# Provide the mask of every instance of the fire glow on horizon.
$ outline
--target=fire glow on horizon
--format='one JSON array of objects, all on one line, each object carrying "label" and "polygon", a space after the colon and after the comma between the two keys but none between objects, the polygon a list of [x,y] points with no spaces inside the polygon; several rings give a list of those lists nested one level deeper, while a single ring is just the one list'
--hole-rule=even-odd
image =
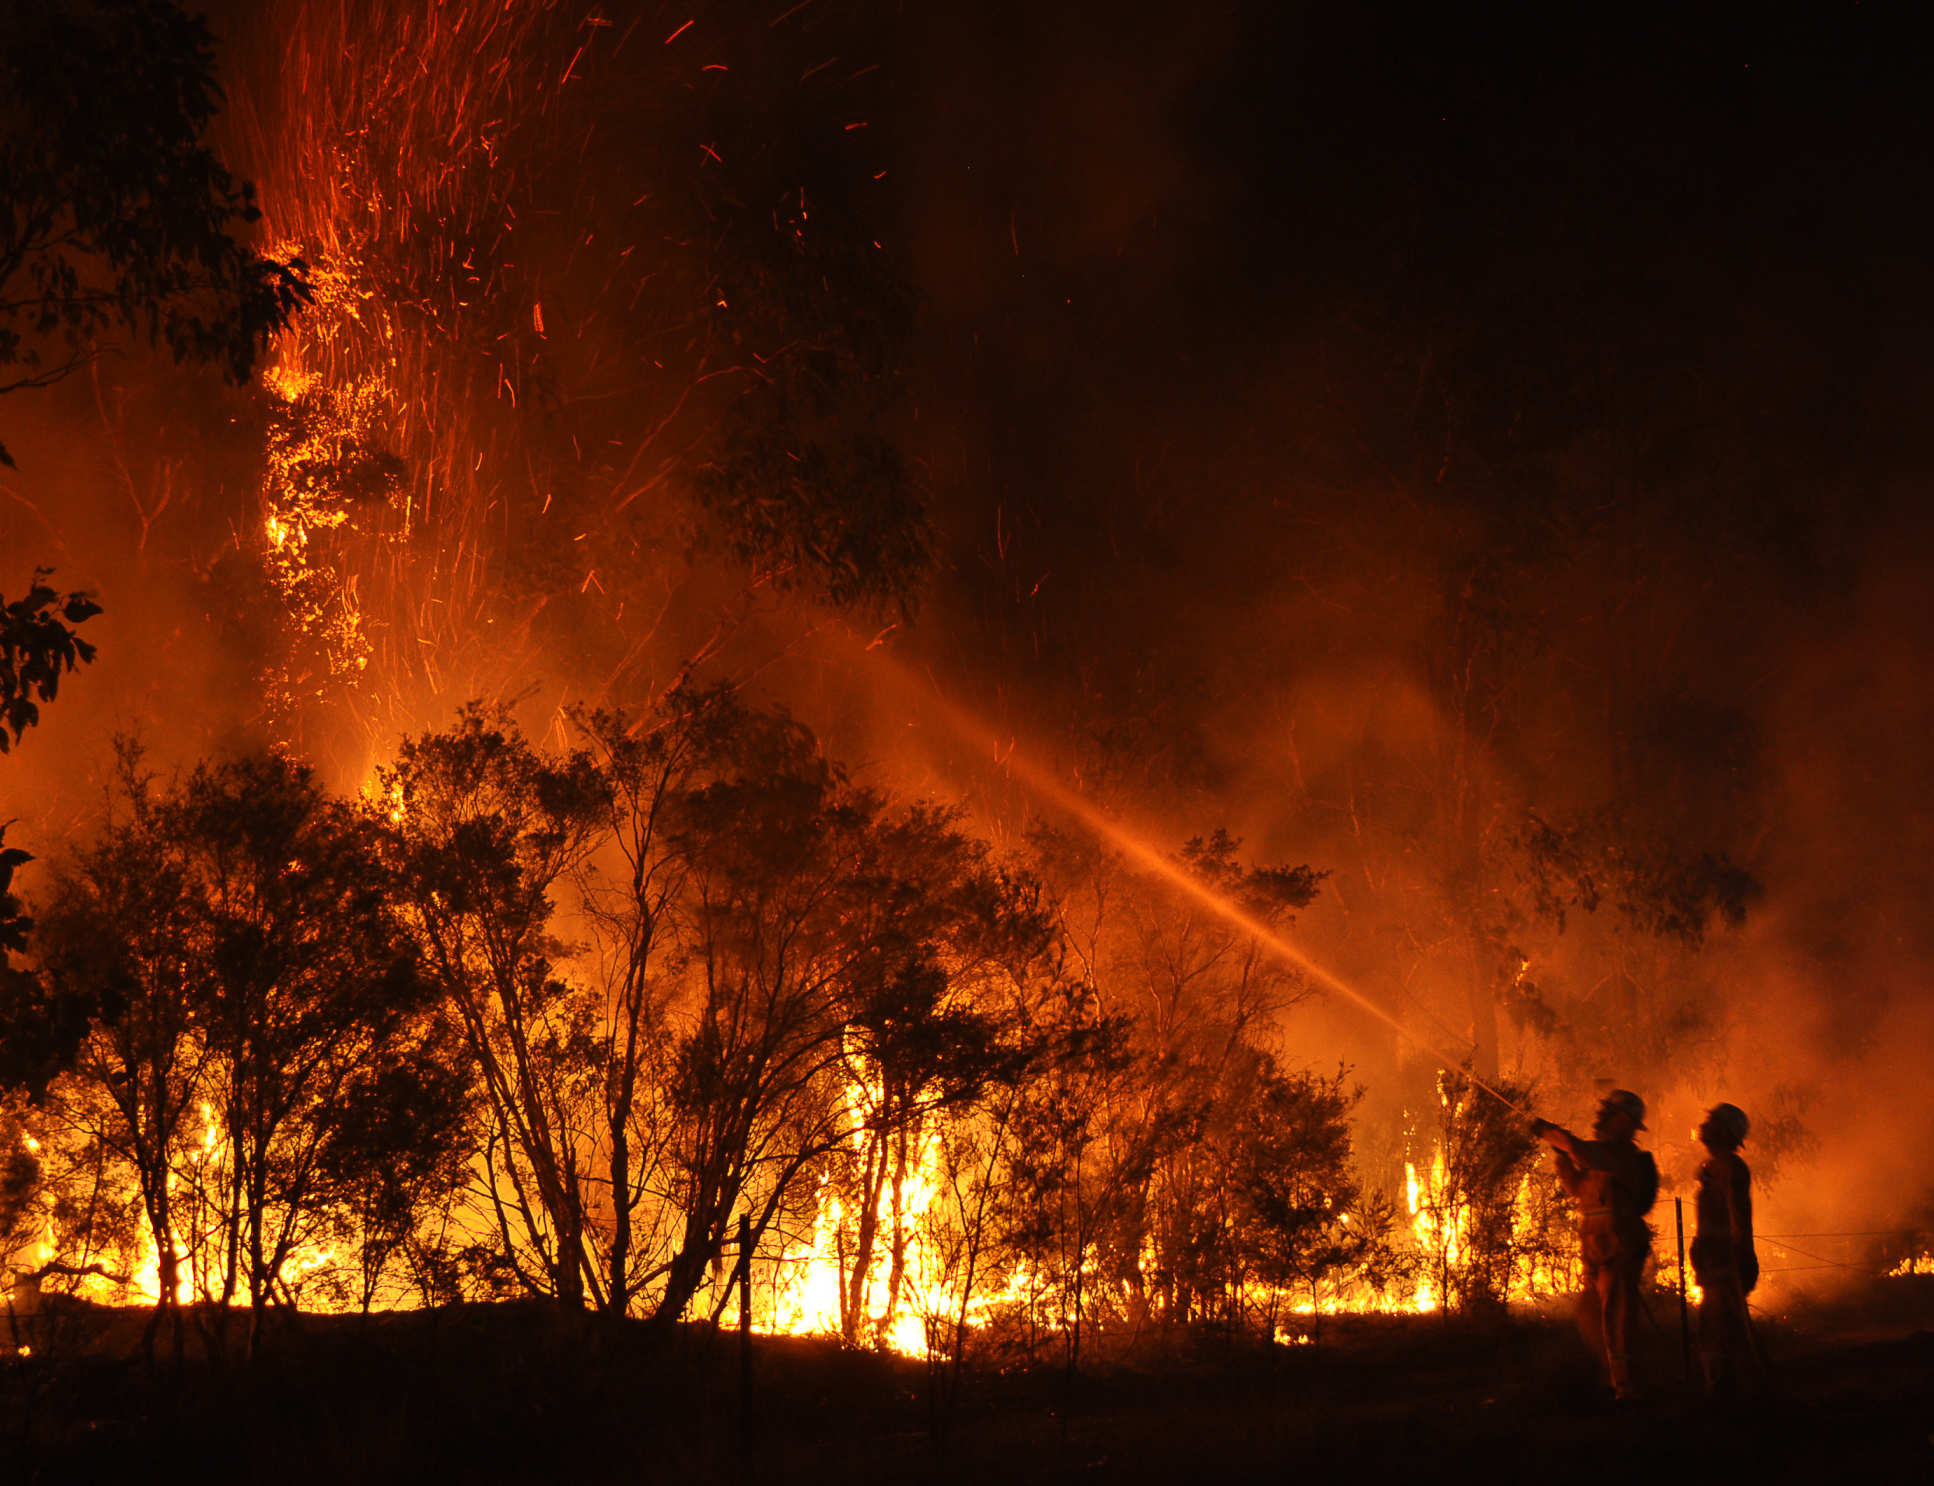
[{"label": "fire glow on horizon", "polygon": [[[553,645],[592,657],[542,699],[550,740],[569,740],[564,698],[610,699],[654,676],[671,579],[639,573],[671,550],[620,526],[689,476],[685,425],[722,367],[653,347],[615,374],[600,322],[657,276],[646,231],[620,246],[556,209],[532,210],[534,160],[584,158],[593,136],[557,122],[596,67],[620,45],[657,47],[700,85],[717,68],[702,21],[626,32],[599,14],[578,22],[549,0],[291,0],[278,16],[257,94],[238,86],[234,123],[263,195],[265,241],[307,263],[317,302],[277,344],[262,379],[262,480],[226,537],[257,560],[290,654],[264,664],[254,723],[295,750],[352,736],[341,775],[367,782],[398,737],[473,696],[527,699]],[[1018,1264],[976,1275],[967,1301],[942,1133],[915,1125],[900,1174],[865,1208],[827,1178],[810,1205],[767,1230],[752,1266],[757,1331],[838,1334],[914,1356],[946,1350],[950,1317],[978,1326],[1024,1311],[1049,1330],[1079,1325],[1066,1282]],[[1052,751],[1007,737],[959,697],[877,646],[862,641],[853,681],[905,728],[929,723],[1154,882],[1448,1070],[1469,1065],[1473,1043],[1433,1014],[1441,988],[1350,959],[1327,940],[1266,925],[1176,863],[1144,802],[1111,812],[1054,768]],[[1431,1119],[1408,1117],[1373,1156],[1400,1169],[1398,1245],[1415,1266],[1381,1290],[1356,1274],[1265,1297],[1287,1317],[1453,1310],[1477,1221]],[[245,1288],[221,1256],[221,1216],[206,1198],[233,1176],[224,1135],[203,1107],[167,1186],[186,1214],[177,1301],[195,1305]],[[297,1245],[278,1279],[306,1307],[350,1309],[347,1246],[322,1237]],[[1571,1288],[1576,1268],[1547,1249],[1523,1256],[1503,1289],[1510,1302],[1536,1305]],[[114,1302],[159,1299],[161,1262],[147,1233],[123,1280],[82,1277],[77,1293]],[[1510,1196],[1512,1231],[1553,1233],[1550,1182],[1535,1171]],[[875,1092],[860,1078],[846,1088],[842,1160],[857,1161]],[[595,645],[539,633],[579,599],[609,623]],[[541,545],[548,591],[523,590],[503,577],[507,554]],[[583,408],[637,399],[625,440],[594,438]],[[566,350],[603,371],[558,398],[548,378]],[[571,461],[534,459],[520,420],[545,421]],[[683,675],[720,653],[710,638],[659,669]],[[1934,1260],[1889,1251],[1893,1278],[1934,1273]],[[692,1306],[725,1313],[725,1264]],[[1507,1087],[1467,1073],[1485,1097],[1522,1116]],[[859,1229],[890,1234],[854,1273]],[[1085,1251],[1066,1257],[1077,1288],[1102,1262]],[[51,1226],[29,1256],[55,1258]],[[1309,1340],[1292,1321],[1277,1328],[1286,1344]]]}]

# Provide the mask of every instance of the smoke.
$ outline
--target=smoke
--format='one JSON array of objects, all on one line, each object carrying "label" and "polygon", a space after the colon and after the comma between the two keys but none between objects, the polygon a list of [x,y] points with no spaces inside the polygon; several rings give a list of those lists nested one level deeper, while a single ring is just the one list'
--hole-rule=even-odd
[{"label": "smoke", "polygon": [[[1519,828],[1531,814],[1662,859],[1726,858],[1762,885],[1742,928],[1713,922],[1697,946],[1643,932],[1607,902],[1558,926],[1499,911],[1494,928],[1548,1002],[1569,1002],[1574,1046],[1505,1017],[1499,1042],[1580,1119],[1601,1081],[1646,1089],[1668,1176],[1689,1181],[1699,1111],[1725,1097],[1755,1115],[1765,1219],[1773,1231],[1886,1227],[1927,1201],[1927,1177],[1900,1131],[1925,1126],[1927,721],[1925,461],[1916,432],[1929,297],[1900,273],[1906,224],[1882,205],[1920,197],[1922,167],[1867,141],[1919,137],[1910,98],[1879,34],[1750,37],[1752,77],[1728,59],[1736,38],[1611,37],[1584,62],[1562,36],[1409,37],[1387,24],[1241,10],[1227,26],[1171,37],[996,15],[977,46],[963,22],[935,20],[925,53],[935,106],[905,125],[921,164],[904,231],[930,304],[921,433],[946,496],[952,560],[920,626],[896,643],[1020,747],[1182,838],[1226,824],[1264,861],[1306,862],[1334,873],[1296,933],[1323,962],[1434,1028],[1469,1028],[1457,918],[1471,909],[1459,832],[1471,833],[1483,883],[1524,903]],[[1284,1040],[1313,1064],[1344,1057],[1391,1104],[1416,1095],[1417,1071],[1371,1020],[1336,1005],[1295,1012]],[[910,756],[905,700],[889,689],[857,751],[887,761]],[[960,759],[956,786],[1000,798],[988,759]]]},{"label": "smoke", "polygon": [[[1854,33],[1822,54],[1806,117],[1680,46],[1655,77],[1646,37],[1609,50],[1585,80],[1554,37],[1445,37],[1272,6],[1190,18],[1083,5],[859,11],[835,77],[882,63],[863,119],[885,179],[860,208],[925,297],[902,432],[932,476],[941,570],[913,624],[834,622],[802,598],[763,603],[710,664],[793,706],[842,758],[904,791],[963,797],[986,830],[1011,841],[1040,802],[1006,751],[1175,841],[1226,825],[1257,859],[1329,870],[1296,942],[1434,1041],[1475,1042],[1472,983],[1507,992],[1519,970],[1571,1035],[1503,1014],[1496,1049],[1579,1119],[1599,1079],[1643,1089],[1669,1178],[1686,1180],[1698,1111],[1724,1097],[1754,1116],[1767,1227],[1853,1231],[1900,1221],[1931,1196],[1911,1133],[1934,1114],[1920,1066],[1930,1042],[1928,528],[1921,517],[1928,293],[1903,271],[1902,225],[1872,203],[1912,197],[1914,156],[1856,149],[1911,114],[1886,79],[1856,104],[1841,65],[1886,40]],[[464,210],[543,200],[564,216],[487,242],[482,215],[412,241],[386,282],[418,400],[396,415],[414,497],[460,504],[463,520],[414,527],[390,566],[357,569],[374,670],[304,716],[308,741],[351,788],[398,730],[436,721],[476,689],[522,697],[536,729],[568,702],[645,689],[705,641],[730,565],[686,552],[691,517],[672,466],[582,450],[659,423],[692,371],[632,379],[669,297],[616,309],[661,243],[563,231],[577,210],[602,233],[662,169],[671,100],[637,113],[635,139],[559,91],[580,19],[546,10],[508,55],[518,82],[481,174],[448,184]],[[17,586],[36,562],[100,594],[99,663],[74,679],[0,779],[30,849],[61,839],[92,812],[109,732],[138,724],[165,762],[277,736],[259,681],[280,640],[261,581],[262,397],[125,359],[91,383],[0,406],[21,469],[0,485],[0,543]],[[1713,923],[1697,946],[1634,927],[1611,900],[1557,921],[1531,914],[1523,833],[1532,817],[1660,861],[1725,856],[1762,885],[1742,928]],[[237,13],[236,144],[262,183],[269,222],[321,215],[326,192],[289,206],[287,38]],[[1294,1058],[1355,1065],[1384,1121],[1430,1076],[1377,1019],[1336,1001],[1304,1004],[1281,1031]],[[423,308],[474,247],[493,265],[476,306]],[[480,599],[455,581],[466,541],[519,570]],[[908,674],[980,719],[972,736],[948,725]],[[734,31],[734,68],[770,43],[764,14]],[[554,390],[510,405],[502,371]],[[288,4],[303,25],[356,9]],[[342,698],[391,688],[345,721]]]}]

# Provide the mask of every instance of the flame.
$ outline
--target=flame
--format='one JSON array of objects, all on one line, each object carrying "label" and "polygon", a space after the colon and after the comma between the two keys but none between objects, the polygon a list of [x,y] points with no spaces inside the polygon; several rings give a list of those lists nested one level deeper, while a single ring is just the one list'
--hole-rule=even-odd
[{"label": "flame", "polygon": [[385,819],[393,826],[400,826],[406,819],[408,812],[401,782],[392,782],[385,790],[374,773],[364,779],[359,793],[366,802],[380,810]]},{"label": "flame", "polygon": [[[1420,1314],[1436,1312],[1443,1306],[1445,1298],[1440,1292],[1439,1277],[1455,1268],[1467,1250],[1470,1215],[1467,1204],[1450,1200],[1447,1195],[1448,1180],[1443,1150],[1435,1147],[1428,1178],[1420,1180],[1415,1163],[1406,1159],[1406,1203],[1411,1216],[1411,1235],[1423,1262],[1410,1309]],[[1439,1275],[1432,1276],[1431,1265],[1438,1265]]]},{"label": "flame", "polygon": [[[285,404],[293,403],[317,388],[320,379],[315,373],[305,371],[285,360],[268,367],[262,375],[262,384],[268,392]],[[271,251],[271,256],[286,259],[301,256],[300,244],[277,244]]]},{"label": "flame", "polygon": [[[929,1232],[933,1205],[940,1188],[937,1137],[930,1131],[915,1134],[906,1176],[898,1194],[902,1273],[899,1296],[887,1300],[894,1257],[893,1180],[884,1181],[872,1217],[876,1237],[866,1273],[857,1284],[862,1306],[854,1331],[901,1355],[924,1358],[930,1352],[924,1305],[958,1291]],[[789,1335],[840,1335],[846,1297],[855,1285],[846,1253],[853,1247],[863,1213],[848,1209],[826,1178],[821,1182],[813,1230],[802,1258],[789,1261],[782,1254],[772,1310],[766,1324],[754,1329]],[[848,1089],[848,1111],[856,1115],[878,1106],[882,1095],[879,1085],[855,1084]],[[846,1144],[850,1153],[859,1157],[864,1136],[863,1120],[850,1118]]]},{"label": "flame", "polygon": [[[496,408],[517,406],[537,365],[500,315],[508,296],[531,293],[517,268],[530,148],[506,143],[544,133],[585,38],[550,0],[294,0],[254,37],[256,90],[238,90],[230,111],[259,187],[269,254],[303,262],[314,300],[278,339],[262,380],[269,411],[268,461],[259,490],[262,556],[292,644],[289,656],[269,662],[265,699],[275,722],[290,732],[342,717],[372,746],[418,723],[446,697],[499,694],[527,669],[514,648],[528,613],[503,587],[504,550],[523,506],[550,499]],[[561,331],[559,310],[524,298],[536,338]],[[525,492],[506,483],[526,474],[535,487]]]},{"label": "flame", "polygon": [[[232,1146],[212,1107],[204,1101],[198,1111],[202,1131],[182,1160],[171,1166],[167,1180],[171,1208],[181,1220],[174,1301],[179,1305],[216,1299],[231,1289],[221,1241],[226,1222],[218,1204],[205,1200],[210,1193],[219,1192],[228,1175]],[[75,1293],[102,1304],[158,1303],[162,1295],[160,1253],[150,1224],[140,1223],[134,1265],[125,1284],[93,1274],[82,1279]],[[298,1244],[277,1275],[288,1286],[332,1263],[338,1255],[333,1245]],[[325,1296],[305,1297],[305,1304],[321,1312],[348,1309]],[[232,1304],[248,1305],[245,1276],[235,1275]]]},{"label": "flame", "polygon": [[[1409,1288],[1380,1291],[1357,1277],[1345,1277],[1327,1297],[1299,1297],[1287,1307],[1294,1315],[1321,1316],[1356,1314],[1423,1315],[1439,1313],[1454,1301],[1446,1286],[1475,1257],[1471,1235],[1473,1215],[1469,1198],[1454,1192],[1441,1140],[1432,1140],[1427,1155],[1417,1149],[1422,1139],[1414,1129],[1406,1138],[1403,1195],[1408,1224],[1401,1240],[1418,1269]],[[1510,1206],[1511,1263],[1502,1298],[1509,1305],[1535,1305],[1575,1290],[1579,1277],[1577,1261],[1563,1243],[1556,1254],[1524,1241],[1545,1232],[1553,1216],[1540,1202],[1540,1176],[1535,1170],[1521,1177]]]}]

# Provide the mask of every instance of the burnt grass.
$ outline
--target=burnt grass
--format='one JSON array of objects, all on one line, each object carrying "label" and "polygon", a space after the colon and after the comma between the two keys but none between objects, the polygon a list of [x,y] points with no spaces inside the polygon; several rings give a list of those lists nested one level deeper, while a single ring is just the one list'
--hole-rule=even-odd
[{"label": "burnt grass", "polygon": [[615,1328],[515,1303],[371,1317],[282,1317],[253,1363],[189,1360],[150,1367],[138,1358],[143,1315],[73,1305],[44,1318],[36,1356],[0,1365],[0,1481],[200,1478],[230,1482],[652,1481],[863,1482],[1548,1480],[1570,1482],[1753,1478],[1759,1481],[1930,1479],[1934,1468],[1934,1281],[1891,1281],[1762,1323],[1773,1383],[1763,1398],[1717,1406],[1683,1378],[1675,1304],[1660,1296],[1635,1352],[1648,1388],[1640,1402],[1616,1405],[1602,1395],[1579,1341],[1561,1317],[1330,1320],[1314,1345],[1259,1350],[1216,1335],[1169,1336],[1070,1380],[1062,1368],[969,1373],[954,1408],[938,1421],[926,1365],[808,1339],[754,1338],[750,1418],[742,1421],[738,1336],[689,1326],[664,1335],[634,1323]]}]

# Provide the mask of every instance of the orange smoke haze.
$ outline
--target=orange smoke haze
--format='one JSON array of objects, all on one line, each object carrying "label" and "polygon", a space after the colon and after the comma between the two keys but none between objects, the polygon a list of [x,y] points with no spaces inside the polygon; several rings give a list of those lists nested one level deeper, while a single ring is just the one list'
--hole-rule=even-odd
[{"label": "orange smoke haze", "polygon": [[[890,184],[859,207],[926,296],[899,431],[932,479],[938,570],[917,617],[866,623],[755,583],[706,532],[692,489],[722,367],[666,328],[701,277],[657,226],[606,241],[673,171],[656,157],[670,103],[616,104],[630,6],[594,34],[542,4],[438,52],[433,139],[417,93],[344,38],[351,24],[405,30],[409,5],[288,0],[252,22],[232,6],[229,147],[260,188],[267,228],[310,253],[330,293],[274,360],[341,393],[367,384],[398,483],[308,548],[329,614],[354,616],[361,663],[290,658],[291,600],[275,583],[274,390],[219,388],[134,355],[0,407],[19,470],[0,472],[0,578],[12,593],[38,564],[99,595],[98,663],[74,677],[0,775],[8,841],[49,857],[96,825],[113,732],[138,730],[158,767],[293,741],[343,790],[359,788],[404,732],[441,724],[473,694],[513,703],[531,735],[560,740],[569,704],[647,699],[688,663],[789,707],[861,776],[903,794],[959,800],[989,837],[1015,847],[1034,816],[1077,817],[1155,872],[1186,839],[1227,827],[1252,859],[1330,873],[1279,951],[1326,993],[1286,1013],[1279,1044],[1292,1066],[1353,1068],[1367,1167],[1395,1187],[1406,1125],[1442,1064],[1484,1049],[1504,1076],[1534,1081],[1541,1114],[1581,1123],[1605,1083],[1643,1092],[1668,1194],[1689,1192],[1699,1112],[1721,1098],[1747,1109],[1768,1234],[1855,1234],[1929,1222],[1934,1186],[1918,1133],[1933,1125],[1934,883],[1934,641],[1925,617],[1931,545],[1919,478],[1853,463],[1896,447],[1805,422],[1829,380],[1803,333],[1749,311],[1666,370],[1618,383],[1534,451],[1465,434],[1435,348],[1483,340],[1358,280],[1286,287],[1237,258],[1259,210],[1194,115],[1243,42],[1206,24],[1178,41],[1130,33],[1021,84],[971,16],[881,24],[876,50],[914,80],[958,61],[948,88],[903,91],[866,115]],[[1532,820],[1674,863],[1721,856],[1758,880],[1743,927],[1711,923],[1698,943],[1635,926],[1616,901],[1537,913],[1524,834]],[[652,20],[650,75],[696,94],[707,66],[745,60],[701,22],[671,45]],[[1867,1262],[1856,1239],[1784,1261],[1762,1250],[1772,1281]],[[1568,358],[1537,342],[1500,381],[1564,383]],[[1805,288],[1808,322],[1833,319],[1837,300]]]}]

